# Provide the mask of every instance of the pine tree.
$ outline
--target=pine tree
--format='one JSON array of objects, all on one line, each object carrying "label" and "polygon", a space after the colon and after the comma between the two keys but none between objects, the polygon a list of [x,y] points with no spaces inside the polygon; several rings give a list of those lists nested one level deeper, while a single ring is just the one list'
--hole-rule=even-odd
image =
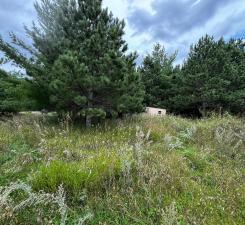
[{"label": "pine tree", "polygon": [[225,49],[228,55],[229,65],[229,71],[228,75],[229,81],[229,90],[227,90],[225,101],[226,101],[228,109],[232,112],[237,114],[237,113],[241,114],[245,112],[245,41],[243,40],[239,40],[231,39],[226,45]]},{"label": "pine tree", "polygon": [[7,113],[15,113],[22,110],[30,110],[37,107],[37,103],[34,99],[32,94],[31,85],[29,85],[28,81],[24,79],[18,77],[17,74],[10,74],[0,69],[0,113],[4,114]]},{"label": "pine tree", "polygon": [[[126,55],[127,45],[123,39],[125,23],[113,17],[112,13],[109,13],[107,9],[102,9],[102,0],[43,0],[39,3],[35,3],[35,7],[38,15],[38,25],[34,24],[31,29],[26,29],[34,44],[34,49],[27,46],[14,35],[11,36],[17,44],[27,50],[33,55],[29,58],[25,57],[10,45],[0,40],[0,49],[4,51],[9,58],[13,60],[19,65],[26,69],[28,76],[32,77],[35,83],[46,92],[52,106],[60,113],[65,113],[69,112],[74,117],[81,116],[86,117],[86,122],[87,126],[91,126],[91,118],[96,117],[105,117],[108,112],[118,113],[135,112],[143,110],[141,102],[143,94],[140,83],[140,78],[136,71],[134,62],[136,58],[135,54]],[[134,92],[130,99],[126,98],[129,86],[134,87]]]},{"label": "pine tree", "polygon": [[153,52],[144,58],[143,65],[140,69],[142,76],[142,80],[144,84],[145,88],[145,98],[144,103],[148,106],[166,108],[164,107],[169,107],[169,98],[171,95],[172,89],[171,91],[172,86],[171,82],[174,75],[174,68],[173,63],[176,57],[176,54],[169,56],[166,53],[164,47],[157,43],[154,47]]},{"label": "pine tree", "polygon": [[189,55],[187,60],[182,67],[181,75],[179,78],[179,86],[175,96],[171,100],[176,103],[176,111],[186,114],[192,114],[197,115],[199,112],[202,116],[206,116],[209,111],[214,111],[218,112],[223,111],[243,111],[244,104],[243,103],[245,91],[244,86],[244,42],[242,47],[242,42],[232,41],[228,43],[222,39],[215,41],[213,37],[207,35],[199,40],[198,43],[191,47]]}]

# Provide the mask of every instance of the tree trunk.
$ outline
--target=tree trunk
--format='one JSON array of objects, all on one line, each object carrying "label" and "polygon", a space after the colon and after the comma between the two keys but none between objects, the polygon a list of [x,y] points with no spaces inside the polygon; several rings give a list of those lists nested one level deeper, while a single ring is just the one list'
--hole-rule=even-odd
[{"label": "tree trunk", "polygon": [[92,125],[92,120],[91,116],[86,116],[86,128],[90,128]]},{"label": "tree trunk", "polygon": [[[89,91],[88,98],[88,104],[87,105],[89,110],[92,106],[93,94],[93,92],[92,91]],[[86,127],[89,128],[92,126],[92,119],[91,115],[86,115]]]},{"label": "tree trunk", "polygon": [[207,110],[205,102],[204,104],[203,102],[202,107],[199,108],[199,112],[201,113],[202,117],[202,118],[206,118],[207,116]]}]

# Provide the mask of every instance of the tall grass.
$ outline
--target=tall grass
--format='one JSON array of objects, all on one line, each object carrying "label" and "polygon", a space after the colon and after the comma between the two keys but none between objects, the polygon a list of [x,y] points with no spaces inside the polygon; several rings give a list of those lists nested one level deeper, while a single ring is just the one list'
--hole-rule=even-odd
[{"label": "tall grass", "polygon": [[[227,115],[223,117],[215,116],[201,120],[191,120],[170,116],[163,118],[151,118],[143,116],[138,116],[106,123],[88,130],[70,125],[68,121],[64,121],[59,124],[51,122],[45,118],[19,117],[0,123],[0,187],[0,224],[130,224],[243,224],[245,218],[244,209],[245,184],[244,179],[245,124],[243,118],[237,118]],[[39,200],[48,197],[49,201]]]}]

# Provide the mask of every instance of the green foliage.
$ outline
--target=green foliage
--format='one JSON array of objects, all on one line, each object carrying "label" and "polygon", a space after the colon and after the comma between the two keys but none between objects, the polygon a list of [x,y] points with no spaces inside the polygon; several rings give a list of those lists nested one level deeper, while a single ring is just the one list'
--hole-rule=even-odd
[{"label": "green foliage", "polygon": [[74,98],[74,102],[78,105],[81,105],[86,103],[87,100],[86,97],[82,96],[77,96]]},{"label": "green foliage", "polygon": [[14,43],[28,51],[32,56],[29,58],[25,57],[14,47],[0,39],[0,50],[4,52],[6,57],[25,69],[28,76],[31,77],[34,83],[38,84],[37,88],[46,94],[46,105],[61,113],[68,112],[75,117],[78,115],[87,117],[87,122],[90,126],[91,117],[105,117],[101,111],[108,112],[128,113],[141,112],[143,109],[142,104],[144,93],[139,74],[136,71],[135,64],[136,54],[126,54],[127,48],[127,44],[123,39],[125,23],[114,17],[107,9],[103,9],[101,0],[86,1],[70,0],[66,1],[60,0],[43,0],[35,4],[35,6],[38,16],[38,25],[34,24],[32,28],[27,30],[28,35],[31,37],[34,44],[34,49],[26,45],[13,34],[11,36]]},{"label": "green foliage", "polygon": [[55,192],[61,184],[64,186],[66,190],[72,193],[81,191],[88,176],[81,168],[78,164],[70,163],[70,164],[63,162],[55,161],[57,162],[53,162],[48,166],[43,166],[41,167],[38,175],[34,176],[32,183],[32,187],[33,186],[35,190],[43,190],[53,192]]},{"label": "green foliage", "polygon": [[191,47],[188,59],[186,61],[180,73],[176,87],[176,95],[171,99],[173,107],[175,111],[190,114],[196,114],[200,113],[202,116],[206,116],[209,111],[223,112],[227,111],[235,113],[240,113],[244,112],[243,101],[244,103],[245,83],[245,72],[244,67],[245,59],[244,42],[240,40],[232,40],[225,42],[222,38],[216,42],[213,37],[205,36],[198,41],[198,43]]},{"label": "green foliage", "polygon": [[[245,109],[245,61],[244,40],[234,40],[224,41],[223,38],[217,40],[207,35],[199,40],[195,45],[191,46],[189,56],[182,66],[173,66],[177,54],[167,55],[165,49],[160,44],[156,44],[151,54],[147,55],[138,71],[135,64],[136,54],[127,54],[127,44],[123,39],[125,23],[114,17],[108,10],[103,8],[101,0],[86,1],[70,0],[42,0],[34,5],[38,15],[38,22],[31,29],[26,29],[33,42],[33,46],[28,46],[12,33],[10,36],[13,43],[29,53],[27,57],[17,48],[0,38],[0,49],[5,55],[0,63],[11,61],[26,71],[26,75],[30,78],[28,82],[12,79],[1,83],[0,90],[2,111],[18,111],[22,108],[26,109],[33,108],[37,109],[44,108],[52,109],[63,115],[69,113],[74,119],[84,116],[89,127],[93,118],[111,117],[128,113],[142,112],[144,108],[142,102],[147,106],[166,108],[171,112],[190,116],[207,116],[210,111],[222,113],[226,111],[237,114],[243,114]],[[22,95],[24,90],[29,90],[36,101],[35,103],[27,99],[20,101],[17,95]],[[25,107],[20,106],[19,103],[25,103]]]},{"label": "green foliage", "polygon": [[207,166],[208,164],[208,160],[205,158],[201,157],[200,158],[201,154],[198,154],[197,149],[190,148],[186,148],[188,149],[181,150],[181,154],[183,154],[186,159],[188,159],[190,167],[194,170],[198,172],[203,172]]},{"label": "green foliage", "polygon": [[82,110],[80,111],[79,114],[84,117],[87,115],[87,116],[94,117],[104,118],[106,117],[106,113],[103,109],[97,108],[92,108],[94,109],[88,108],[90,109]]},{"label": "green foliage", "polygon": [[173,63],[176,57],[176,54],[169,56],[166,53],[164,48],[159,44],[155,44],[154,48],[152,53],[145,57],[142,67],[140,69],[142,76],[142,80],[144,84],[145,88],[145,98],[144,103],[148,106],[166,108],[169,104],[169,97],[171,96],[172,80],[175,73]]},{"label": "green foliage", "polygon": [[38,107],[37,102],[35,99],[32,87],[32,84],[27,80],[18,77],[18,74],[9,74],[5,72],[2,70],[0,70],[0,112],[4,113],[13,112],[17,112],[23,110],[28,110],[35,109]]},{"label": "green foliage", "polygon": [[216,41],[211,37],[207,35],[199,40],[195,45],[191,46],[189,55],[182,67],[178,66],[173,66],[175,55],[168,57],[164,49],[158,43],[154,48],[152,54],[145,57],[141,71],[142,77],[145,87],[146,93],[144,101],[146,105],[155,107],[166,108],[170,111],[176,113],[191,116],[206,116],[211,112],[217,112],[222,113],[226,111],[241,115],[244,111],[245,77],[245,49],[243,40],[232,40],[225,42],[222,38]]},{"label": "green foliage", "polygon": [[12,79],[11,78],[8,74],[1,70],[0,73],[0,111],[2,112],[6,112],[17,111],[20,106],[18,105],[20,104],[17,98],[16,100],[15,97],[13,94],[15,85],[17,85],[18,84],[16,80]]}]

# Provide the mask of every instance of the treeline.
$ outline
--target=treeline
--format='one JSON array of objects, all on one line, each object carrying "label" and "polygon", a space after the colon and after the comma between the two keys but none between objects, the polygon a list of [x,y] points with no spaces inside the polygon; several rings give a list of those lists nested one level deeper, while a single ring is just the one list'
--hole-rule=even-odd
[{"label": "treeline", "polygon": [[5,42],[0,36],[0,49],[5,55],[4,61],[9,60],[25,71],[24,77],[10,75],[0,70],[0,111],[38,110],[43,108],[49,110],[55,110],[61,115],[68,113],[75,119],[84,117],[89,127],[93,118],[117,117],[124,114],[143,112],[145,106],[166,108],[173,113],[196,116],[205,115],[210,111],[228,111],[234,113],[243,113],[245,108],[245,61],[244,40],[231,40],[227,42],[222,39],[217,41],[208,36],[201,38],[197,44],[191,47],[189,55],[183,65],[174,65],[176,55],[168,56],[161,45],[156,44],[152,53],[146,56],[141,66],[137,67],[135,61],[137,57],[136,53],[128,53],[127,43],[123,39],[125,23],[114,17],[107,9],[103,9],[101,0],[87,0],[83,1],[77,0],[43,0],[35,4],[38,17],[37,23],[31,28],[26,28],[27,33],[31,39],[33,44],[29,46],[12,33],[10,36],[12,40],[12,44]]},{"label": "treeline", "polygon": [[153,52],[145,58],[140,70],[146,93],[144,102],[147,105],[166,108],[174,113],[190,116],[205,116],[210,112],[216,112],[220,113],[227,112],[238,114],[243,114],[245,111],[245,42],[242,40],[231,40],[227,42],[222,38],[216,42],[213,37],[207,35],[199,40],[195,45],[191,46],[188,57],[182,66],[174,66],[175,55],[168,56],[163,48],[159,44],[155,45]]},{"label": "treeline", "polygon": [[39,92],[38,94],[39,89],[36,88],[34,84],[27,79],[22,78],[18,73],[8,73],[3,70],[0,69],[0,115],[5,113],[16,113],[21,111],[32,110],[40,110],[44,107],[39,97]]}]

